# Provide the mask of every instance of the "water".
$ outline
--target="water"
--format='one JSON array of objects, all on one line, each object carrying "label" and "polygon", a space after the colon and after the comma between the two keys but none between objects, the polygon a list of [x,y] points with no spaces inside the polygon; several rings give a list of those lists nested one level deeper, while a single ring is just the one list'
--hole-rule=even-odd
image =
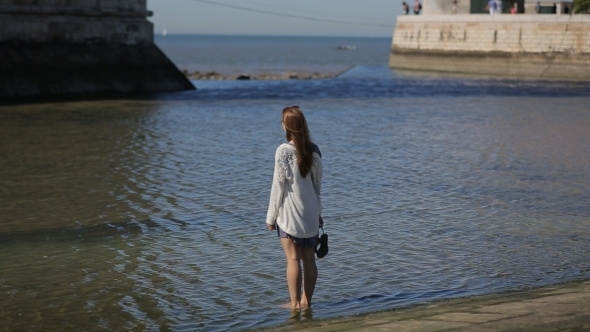
[{"label": "water", "polygon": [[264,224],[272,175],[274,150],[283,140],[279,111],[286,105],[298,105],[306,112],[313,137],[322,150],[324,161],[323,199],[326,231],[330,236],[330,254],[318,262],[320,275],[314,300],[313,319],[349,315],[448,298],[519,289],[590,278],[590,190],[589,84],[420,75],[393,72],[384,66],[358,66],[338,78],[312,81],[195,81],[198,91],[164,94],[141,99],[61,103],[0,107],[0,330],[187,330],[224,331],[297,323],[281,305],[288,302],[282,250],[275,234],[267,231]]},{"label": "water", "polygon": [[[156,42],[179,68],[191,71],[197,70],[202,72],[215,71],[224,74],[259,74],[263,73],[274,74],[285,72],[319,73],[330,74],[343,72],[353,66],[386,66],[388,61],[391,38],[326,37],[303,37],[291,36],[287,37],[269,36],[171,35],[164,37],[156,35]],[[355,46],[356,50],[338,50],[339,45]]]}]

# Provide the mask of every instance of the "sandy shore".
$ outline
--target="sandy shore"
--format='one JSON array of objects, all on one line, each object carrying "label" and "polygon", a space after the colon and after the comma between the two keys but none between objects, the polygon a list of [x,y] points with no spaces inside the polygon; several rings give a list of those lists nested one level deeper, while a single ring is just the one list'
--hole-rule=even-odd
[{"label": "sandy shore", "polygon": [[479,296],[432,303],[408,308],[326,320],[302,319],[289,324],[263,329],[265,331],[315,331],[319,332],[334,331],[526,331],[590,331],[590,280],[586,280],[523,291],[519,291]]}]

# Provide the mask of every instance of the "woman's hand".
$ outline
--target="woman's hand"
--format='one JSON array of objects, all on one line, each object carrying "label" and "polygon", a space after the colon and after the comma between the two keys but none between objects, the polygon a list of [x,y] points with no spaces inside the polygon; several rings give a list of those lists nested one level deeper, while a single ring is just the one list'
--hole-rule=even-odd
[{"label": "woman's hand", "polygon": [[271,224],[266,224],[267,227],[269,231],[277,230],[276,229],[276,224],[270,225]]}]

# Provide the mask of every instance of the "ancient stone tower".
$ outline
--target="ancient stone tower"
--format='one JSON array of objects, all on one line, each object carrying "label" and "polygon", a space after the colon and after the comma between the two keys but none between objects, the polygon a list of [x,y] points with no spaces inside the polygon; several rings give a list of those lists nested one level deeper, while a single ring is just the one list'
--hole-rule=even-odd
[{"label": "ancient stone tower", "polygon": [[0,101],[23,100],[52,97],[74,98],[130,93],[172,91],[195,88],[153,43],[153,25],[145,18],[151,15],[146,6],[146,0],[0,0]]}]

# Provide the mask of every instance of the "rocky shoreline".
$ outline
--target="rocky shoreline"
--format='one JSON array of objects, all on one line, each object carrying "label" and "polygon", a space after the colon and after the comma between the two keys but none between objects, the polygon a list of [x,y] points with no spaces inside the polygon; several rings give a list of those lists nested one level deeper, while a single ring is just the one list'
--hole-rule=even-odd
[{"label": "rocky shoreline", "polygon": [[252,74],[224,74],[213,71],[206,72],[182,70],[182,72],[189,80],[277,80],[300,79],[315,79],[334,78],[342,73],[322,73],[314,72],[312,73],[296,72],[268,73]]}]

